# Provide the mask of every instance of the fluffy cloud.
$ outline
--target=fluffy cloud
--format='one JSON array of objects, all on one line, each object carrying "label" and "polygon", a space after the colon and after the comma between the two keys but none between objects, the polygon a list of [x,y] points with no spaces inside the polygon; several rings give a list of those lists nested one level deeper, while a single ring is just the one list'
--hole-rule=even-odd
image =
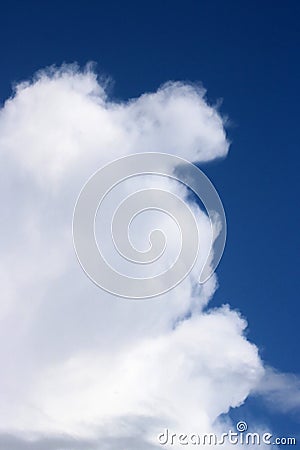
[{"label": "fluffy cloud", "polygon": [[[231,407],[239,406],[257,386],[264,372],[256,347],[248,342],[243,334],[247,323],[238,314],[225,307],[210,311],[204,310],[217,286],[215,275],[203,286],[196,283],[201,257],[192,273],[176,289],[155,299],[142,301],[127,301],[103,292],[87,279],[75,259],[71,233],[72,212],[78,194],[85,181],[97,168],[117,157],[136,152],[152,151],[173,153],[192,161],[206,161],[225,156],[228,150],[223,120],[217,111],[206,103],[204,89],[181,83],[168,83],[155,92],[127,102],[111,102],[106,93],[105,86],[89,68],[81,73],[74,65],[40,72],[33,81],[19,84],[12,98],[3,105],[0,117],[1,177],[1,203],[3,207],[1,257],[0,269],[2,284],[0,355],[3,367],[0,377],[0,428],[6,447],[28,448],[27,443],[31,438],[31,448],[51,448],[114,449],[121,443],[140,450],[157,448],[156,435],[165,427],[187,431],[207,432],[220,431],[219,416]],[[166,219],[155,216],[139,221],[136,238],[139,246],[150,230],[160,226],[169,234],[170,256],[176,253],[176,231]],[[206,216],[196,204],[191,203],[201,232],[202,246],[208,245],[210,226]],[[138,186],[159,185],[173,190],[187,201],[186,192],[167,181],[144,179],[138,181]],[[105,207],[104,221],[99,229],[101,237],[120,193],[116,192]],[[123,188],[123,196],[138,187],[135,181],[132,186]],[[101,239],[106,245],[110,239]]]},{"label": "fluffy cloud", "polygon": [[58,181],[68,173],[83,169],[82,165],[97,169],[99,164],[129,153],[151,151],[171,152],[192,161],[205,161],[226,155],[228,150],[222,119],[216,110],[207,105],[204,97],[205,93],[203,89],[180,83],[168,83],[155,93],[147,94],[126,103],[113,103],[107,97],[104,86],[99,84],[95,74],[89,70],[80,72],[70,65],[60,70],[51,70],[39,73],[33,83],[24,82],[17,86],[14,97],[6,102],[1,119],[0,130],[2,151],[7,153],[43,184]]}]

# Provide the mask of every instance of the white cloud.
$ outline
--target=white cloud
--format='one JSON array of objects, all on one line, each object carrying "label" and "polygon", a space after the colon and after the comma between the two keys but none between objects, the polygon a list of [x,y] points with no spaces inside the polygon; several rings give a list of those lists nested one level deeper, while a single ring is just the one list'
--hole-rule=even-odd
[{"label": "white cloud", "polygon": [[267,367],[261,380],[255,391],[257,394],[262,395],[264,399],[271,407],[273,409],[279,410],[285,413],[291,411],[295,412],[300,410],[300,380],[298,375],[286,373],[281,373],[273,368],[271,367]]},{"label": "white cloud", "polygon": [[[0,129],[2,151],[13,157],[38,179],[42,184],[54,182],[78,169],[83,170],[82,164],[95,170],[99,165],[125,154],[149,151],[165,151],[182,156],[189,160],[205,161],[228,154],[228,144],[225,137],[222,119],[216,110],[207,105],[204,97],[205,90],[181,83],[169,83],[163,86],[155,93],[147,94],[125,103],[113,103],[107,98],[104,87],[99,84],[94,73],[89,70],[82,73],[70,65],[59,70],[39,73],[33,83],[22,83],[16,87],[15,96],[6,102],[2,113]],[[80,158],[82,165],[77,165]]]},{"label": "white cloud", "polygon": [[[19,448],[27,448],[22,439],[34,436],[39,440],[39,448],[58,448],[53,443],[60,434],[62,441],[71,442],[75,437],[85,450],[98,441],[101,448],[114,449],[117,442],[127,442],[130,448],[149,449],[156,447],[154,437],[164,426],[202,432],[213,431],[219,415],[242,403],[257,385],[264,372],[256,347],[248,342],[244,336],[245,322],[238,314],[225,307],[204,313],[203,309],[217,288],[215,275],[202,287],[196,285],[197,270],[200,264],[180,286],[159,298],[145,301],[126,301],[105,293],[91,283],[81,270],[74,256],[71,233],[72,212],[76,198],[84,182],[97,168],[116,157],[135,152],[155,151],[173,153],[192,161],[205,161],[226,155],[228,147],[222,118],[216,110],[207,104],[204,90],[182,83],[168,83],[157,91],[125,103],[111,103],[105,92],[105,84],[99,82],[91,70],[80,72],[74,65],[37,74],[34,81],[18,84],[14,96],[5,103],[0,116],[1,178],[1,202],[3,209],[1,232],[5,239],[0,248],[2,289],[0,356],[3,368],[0,377],[0,432],[7,437],[7,447],[18,438]],[[143,235],[158,222],[170,232],[171,255],[175,252],[176,235],[170,224],[156,217],[139,222],[137,240],[141,244]],[[196,205],[192,205],[201,231],[203,246],[208,245],[209,224],[205,215]],[[150,180],[140,180],[141,186],[149,185]],[[182,189],[177,187],[177,194],[185,195]],[[109,203],[105,209],[109,218]]]}]

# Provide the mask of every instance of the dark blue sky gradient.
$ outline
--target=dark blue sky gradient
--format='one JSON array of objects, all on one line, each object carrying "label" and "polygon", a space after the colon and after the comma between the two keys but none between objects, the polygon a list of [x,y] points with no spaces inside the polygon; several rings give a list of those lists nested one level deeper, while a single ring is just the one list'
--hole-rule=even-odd
[{"label": "dark blue sky gradient", "polygon": [[[168,80],[201,81],[207,90],[207,97],[212,104],[223,98],[221,113],[229,117],[228,132],[232,145],[228,158],[202,167],[218,189],[226,210],[229,230],[226,250],[218,271],[220,287],[212,302],[213,306],[226,302],[242,311],[249,321],[249,338],[259,346],[263,359],[280,370],[300,373],[299,347],[300,335],[299,319],[300,311],[299,301],[299,186],[300,136],[299,132],[300,28],[300,2],[294,1],[167,1],[53,1],[5,1],[1,3],[0,52],[1,61],[0,94],[2,102],[11,92],[11,84],[31,76],[37,70],[45,66],[75,61],[82,65],[91,60],[97,62],[98,73],[112,76],[115,82],[111,92],[114,97],[124,99],[137,96],[146,91],[156,90],[158,86]],[[287,424],[287,418],[280,418],[280,424]]]}]

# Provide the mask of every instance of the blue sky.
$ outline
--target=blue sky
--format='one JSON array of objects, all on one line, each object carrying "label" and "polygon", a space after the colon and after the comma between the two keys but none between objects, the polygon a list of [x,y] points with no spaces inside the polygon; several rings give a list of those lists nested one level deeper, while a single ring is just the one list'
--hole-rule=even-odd
[{"label": "blue sky", "polygon": [[[113,77],[111,90],[114,99],[127,99],[155,89],[167,80],[201,82],[206,89],[209,102],[216,105],[221,99],[220,112],[228,118],[227,132],[232,145],[227,159],[200,166],[214,183],[220,194],[226,211],[228,226],[228,239],[225,253],[217,271],[220,287],[213,299],[211,306],[218,306],[225,302],[240,310],[249,322],[248,336],[260,349],[264,361],[283,372],[300,373],[299,346],[300,337],[299,316],[299,203],[299,86],[300,2],[258,1],[226,1],[105,2],[11,1],[1,6],[2,23],[0,28],[1,56],[0,93],[2,102],[10,94],[12,83],[28,78],[37,70],[48,65],[76,62],[82,65],[89,61],[96,61],[98,73]],[[278,431],[294,433],[299,429],[299,418],[292,414],[284,416],[259,407],[253,400],[244,414],[265,414]]]}]

